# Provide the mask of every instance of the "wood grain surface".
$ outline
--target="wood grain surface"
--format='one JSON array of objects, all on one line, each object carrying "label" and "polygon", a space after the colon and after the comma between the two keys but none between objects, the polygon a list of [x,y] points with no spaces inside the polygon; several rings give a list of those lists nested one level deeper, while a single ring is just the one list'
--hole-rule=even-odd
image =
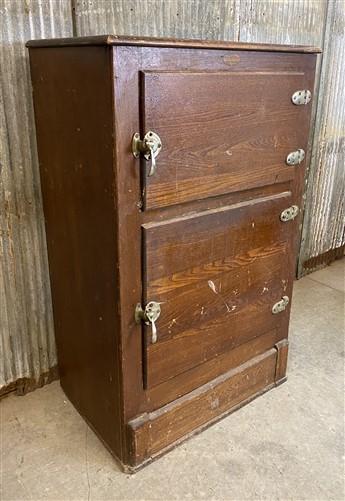
[{"label": "wood grain surface", "polygon": [[145,302],[154,300],[160,303],[162,312],[157,324],[159,342],[151,344],[151,327],[146,328],[147,346],[146,385],[151,387],[246,341],[275,328],[281,322],[281,315],[272,315],[272,307],[286,292],[290,276],[285,264],[292,233],[294,229],[294,222],[284,223],[280,221],[280,212],[291,203],[290,193],[284,193],[274,197],[217,209],[175,220],[144,226],[144,282],[146,286],[144,293]]},{"label": "wood grain surface", "polygon": [[146,390],[146,394],[150,409],[155,410],[203,385],[230,370],[234,369],[240,365],[274,347],[286,334],[282,329],[275,329],[252,339],[220,354],[180,374]]},{"label": "wood grain surface", "polygon": [[211,40],[185,39],[172,38],[120,36],[110,34],[97,36],[62,38],[34,40],[27,42],[27,47],[48,47],[104,45],[123,46],[166,47],[197,48],[229,49],[261,51],[294,52],[301,53],[318,53],[322,50],[318,47],[297,45],[250,43]]},{"label": "wood grain surface", "polygon": [[287,154],[300,148],[306,148],[307,136],[302,134],[303,122],[309,122],[309,109],[293,106],[291,96],[296,90],[305,88],[304,72],[276,71],[207,71],[203,72],[146,72],[142,74],[142,94],[143,132],[151,130],[159,134],[162,144],[162,149],[156,161],[158,166],[156,174],[146,179],[145,205],[147,209],[180,203],[289,180],[294,177],[295,167],[286,165]]},{"label": "wood grain surface", "polygon": [[[297,167],[287,167],[285,157],[292,150],[306,147],[311,106],[297,107],[291,103],[292,90],[312,87],[316,55],[292,53],[208,47],[148,46],[137,41],[127,45],[96,39],[74,48],[64,42],[58,47],[41,47],[33,43],[30,49],[39,152],[56,333],[62,385],[71,401],[122,464],[134,468],[279,382],[285,379],[290,304],[280,315],[272,315],[272,306],[284,295],[291,296],[299,218],[283,224],[279,214],[289,206],[300,204],[306,161]],[[148,180],[146,160],[134,158],[130,143],[135,132],[145,133],[149,126],[162,136],[163,148],[157,159],[158,173]],[[157,322],[158,341],[153,345],[150,328],[134,320],[135,306],[153,300],[161,302],[162,314]]]},{"label": "wood grain surface", "polygon": [[52,48],[48,51],[36,48],[30,55],[42,191],[43,195],[54,318],[61,384],[70,400],[117,456],[121,458],[121,411],[119,371],[119,341],[117,245],[113,181],[113,120],[112,113],[111,72],[109,54],[103,47],[91,47],[87,50],[77,47],[64,50]]},{"label": "wood grain surface", "polygon": [[242,402],[248,401],[266,389],[273,387],[274,382],[277,351],[273,348],[235,369],[224,374],[218,378],[154,412],[139,417],[129,422],[128,429],[131,451],[131,463],[134,467],[162,451],[182,438],[186,438],[207,424],[211,423],[225,415]]}]

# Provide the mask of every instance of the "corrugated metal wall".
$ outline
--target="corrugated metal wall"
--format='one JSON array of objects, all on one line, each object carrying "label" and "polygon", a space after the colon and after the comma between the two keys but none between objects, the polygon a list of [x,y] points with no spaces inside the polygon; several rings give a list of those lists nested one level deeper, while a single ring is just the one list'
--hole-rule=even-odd
[{"label": "corrugated metal wall", "polygon": [[20,379],[20,386],[46,382],[49,369],[56,365],[56,358],[43,216],[41,200],[32,103],[27,52],[23,43],[29,39],[72,35],[71,7],[69,2],[58,0],[1,0],[0,5],[1,42],[0,53],[1,79],[1,103],[0,116],[1,124],[0,147],[1,162],[0,183],[0,256],[1,260],[0,277],[0,348],[1,352],[0,387],[5,391],[11,383]]},{"label": "corrugated metal wall", "polygon": [[330,0],[328,8],[321,75],[311,163],[306,194],[305,213],[299,261],[299,276],[323,264],[326,260],[318,258],[345,245],[345,0]]},{"label": "corrugated metal wall", "polygon": [[187,38],[199,38],[237,40],[239,31],[240,0],[121,0],[75,0],[76,33],[80,36],[85,35],[92,35],[96,33],[112,33],[120,35],[147,36],[159,36]]},{"label": "corrugated metal wall", "polygon": [[[31,378],[33,383],[47,380],[49,368],[56,366],[56,360],[42,211],[27,57],[24,43],[27,39],[64,36],[112,33],[117,34],[218,39],[273,43],[325,45],[326,51],[322,68],[322,81],[313,146],[313,158],[310,176],[312,184],[308,191],[304,234],[301,257],[304,261],[315,253],[341,243],[341,203],[340,182],[344,161],[344,89],[342,85],[344,77],[344,24],[344,0],[176,0],[0,0],[0,10],[2,29],[1,54],[1,219],[1,239],[0,314],[1,328],[0,347],[1,351],[0,388],[11,388],[12,383],[22,378]],[[330,24],[325,32],[326,18]]]}]

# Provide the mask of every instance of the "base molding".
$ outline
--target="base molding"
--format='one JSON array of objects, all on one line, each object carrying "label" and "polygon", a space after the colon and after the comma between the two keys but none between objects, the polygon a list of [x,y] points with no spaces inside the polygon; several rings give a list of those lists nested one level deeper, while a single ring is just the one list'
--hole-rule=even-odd
[{"label": "base molding", "polygon": [[275,347],[277,351],[277,359],[275,377],[276,386],[277,385],[285,381],[286,379],[287,361],[289,344],[288,339],[283,339],[276,343]]},{"label": "base molding", "polygon": [[132,473],[162,454],[226,416],[268,390],[281,383],[285,377],[287,350],[287,340],[282,340],[274,347],[262,354],[220,376],[197,389],[152,412],[143,414],[130,421],[127,426],[127,434],[129,447],[127,472]]}]

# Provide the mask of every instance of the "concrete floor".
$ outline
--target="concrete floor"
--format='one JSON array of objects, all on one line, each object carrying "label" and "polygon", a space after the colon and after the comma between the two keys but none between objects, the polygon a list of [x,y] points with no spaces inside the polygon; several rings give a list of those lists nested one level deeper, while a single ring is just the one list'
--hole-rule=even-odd
[{"label": "concrete floor", "polygon": [[122,474],[113,459],[66,399],[57,382],[47,386],[24,397],[10,397],[1,401],[2,461],[2,500],[155,500],[210,499],[225,500],[344,500],[344,494],[344,287],[344,259],[295,283],[290,337],[291,341],[288,374],[288,382],[264,395],[133,476]]}]

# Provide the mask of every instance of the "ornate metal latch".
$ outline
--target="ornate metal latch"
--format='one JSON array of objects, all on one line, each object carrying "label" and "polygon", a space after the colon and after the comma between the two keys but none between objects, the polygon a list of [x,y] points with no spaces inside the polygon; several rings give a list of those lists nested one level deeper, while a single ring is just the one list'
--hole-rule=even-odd
[{"label": "ornate metal latch", "polygon": [[291,99],[294,105],[305,105],[309,103],[311,99],[311,94],[310,90],[304,89],[302,90],[298,90],[292,95]]},{"label": "ornate metal latch", "polygon": [[277,314],[285,310],[289,303],[289,297],[287,296],[283,296],[281,300],[273,305],[272,309],[272,313],[275,314]]},{"label": "ornate metal latch", "polygon": [[160,137],[156,133],[152,131],[148,131],[144,137],[142,141],[140,138],[140,134],[136,132],[133,136],[132,141],[132,152],[135,158],[138,158],[142,153],[146,160],[151,160],[151,165],[148,173],[148,177],[154,175],[157,169],[156,158],[161,150],[162,144]]},{"label": "ornate metal latch", "polygon": [[160,303],[154,301],[150,301],[146,306],[144,310],[139,302],[136,306],[135,313],[135,319],[136,323],[141,323],[139,322],[144,321],[146,325],[151,326],[152,332],[152,343],[156,343],[157,339],[157,333],[156,322],[160,316],[161,310]]},{"label": "ornate metal latch", "polygon": [[299,212],[299,210],[298,206],[294,205],[293,205],[282,211],[280,215],[280,219],[282,222],[286,222],[292,220],[296,218]]},{"label": "ornate metal latch", "polygon": [[286,159],[286,163],[289,165],[297,165],[301,163],[304,160],[305,156],[305,152],[303,149],[299,149],[295,151],[289,153]]}]

